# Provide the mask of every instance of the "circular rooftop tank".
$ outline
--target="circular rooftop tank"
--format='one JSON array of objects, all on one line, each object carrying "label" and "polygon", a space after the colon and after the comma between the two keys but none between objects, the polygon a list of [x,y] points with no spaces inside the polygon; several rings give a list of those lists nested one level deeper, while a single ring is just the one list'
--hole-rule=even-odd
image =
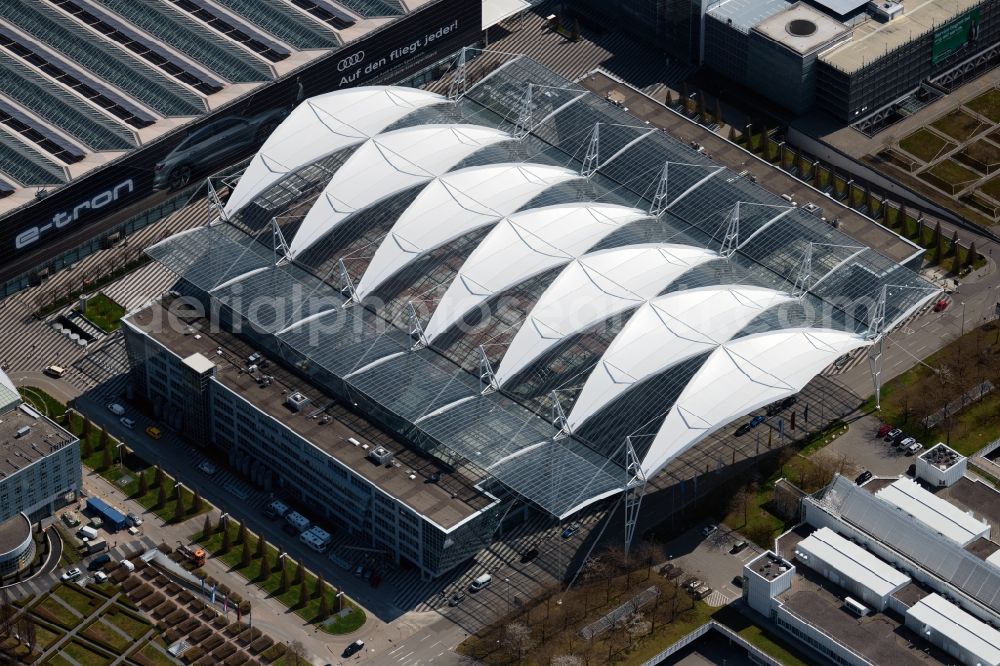
[{"label": "circular rooftop tank", "polygon": [[815,33],[817,29],[817,25],[813,21],[806,19],[795,19],[786,24],[786,31],[790,34],[797,37],[804,37],[809,36]]}]

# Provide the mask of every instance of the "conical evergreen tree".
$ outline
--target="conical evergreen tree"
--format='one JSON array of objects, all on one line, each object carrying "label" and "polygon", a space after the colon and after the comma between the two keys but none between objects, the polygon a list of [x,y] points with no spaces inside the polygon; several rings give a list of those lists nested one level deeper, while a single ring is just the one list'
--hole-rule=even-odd
[{"label": "conical evergreen tree", "polygon": [[250,565],[252,559],[252,555],[249,543],[244,541],[242,546],[241,559],[241,568],[244,568]]},{"label": "conical evergreen tree", "polygon": [[949,250],[952,257],[958,257],[959,239],[957,229],[953,233]]},{"label": "conical evergreen tree", "polygon": [[290,586],[290,575],[288,567],[283,567],[282,569],[279,589],[279,593],[283,594],[283,593],[287,592]]},{"label": "conical evergreen tree", "polygon": [[319,575],[316,580],[315,585],[313,592],[313,598],[320,596],[323,592],[325,587],[325,580],[323,576]]},{"label": "conical evergreen tree", "polygon": [[966,261],[966,268],[971,270],[978,258],[978,253],[976,247],[975,242],[972,242],[968,251]]},{"label": "conical evergreen tree", "polygon": [[202,533],[202,540],[209,538],[213,531],[212,521],[210,516],[206,515],[203,526]]},{"label": "conical evergreen tree", "polygon": [[232,540],[231,531],[227,528],[223,529],[222,536],[223,534],[222,545],[222,553],[225,554],[231,551],[232,545]]},{"label": "conical evergreen tree", "polygon": [[149,493],[149,488],[148,477],[144,470],[139,473],[138,488],[138,496],[143,497]]},{"label": "conical evergreen tree", "polygon": [[319,617],[320,621],[325,621],[330,615],[330,611],[328,597],[325,593],[321,596],[319,610]]},{"label": "conical evergreen tree", "polygon": [[305,584],[299,586],[299,595],[298,606],[302,608],[309,604],[309,595],[307,587]]}]

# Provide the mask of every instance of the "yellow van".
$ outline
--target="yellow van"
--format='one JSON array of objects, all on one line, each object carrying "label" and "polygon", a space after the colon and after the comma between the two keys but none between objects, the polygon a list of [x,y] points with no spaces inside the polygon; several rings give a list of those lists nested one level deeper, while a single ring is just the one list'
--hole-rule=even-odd
[{"label": "yellow van", "polygon": [[153,426],[148,426],[146,430],[147,435],[154,439],[160,439],[162,435],[161,431],[157,427]]}]

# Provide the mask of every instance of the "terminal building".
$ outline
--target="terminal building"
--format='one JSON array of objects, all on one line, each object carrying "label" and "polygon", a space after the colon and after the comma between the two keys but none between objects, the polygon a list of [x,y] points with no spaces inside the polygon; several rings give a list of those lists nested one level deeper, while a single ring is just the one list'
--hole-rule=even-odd
[{"label": "terminal building", "polygon": [[0,371],[0,521],[8,521],[23,513],[32,521],[50,516],[59,508],[75,500],[82,489],[82,472],[78,439],[22,401],[17,389],[6,375]]},{"label": "terminal building", "polygon": [[[212,202],[210,223],[150,246],[146,252],[178,276],[174,295],[124,320],[136,392],[172,416],[171,427],[230,453],[232,462],[263,485],[290,487],[321,507],[342,497],[348,512],[328,509],[369,537],[377,527],[365,496],[419,515],[428,533],[457,553],[489,531],[517,500],[560,520],[623,492],[633,511],[647,482],[737,418],[797,394],[832,362],[853,349],[867,350],[881,334],[932,298],[936,290],[915,273],[683,144],[524,57],[502,63],[469,88],[451,97],[416,89],[371,86],[306,100],[273,134],[231,189]],[[434,576],[451,566],[427,540],[425,571]],[[373,465],[366,446],[383,447],[399,466]],[[408,478],[423,465],[450,493]],[[406,499],[416,485],[422,498]]]},{"label": "terminal building", "polygon": [[[860,487],[839,475],[824,491],[802,499],[804,522],[776,539],[776,549],[749,562],[744,569],[744,597],[748,604],[789,634],[839,664],[880,664],[961,663],[970,666],[1000,663],[1000,572],[995,557],[1000,545],[989,539],[989,529],[976,526],[997,520],[998,491],[980,481],[963,478],[946,487],[931,485],[932,492],[911,479],[872,479]],[[981,512],[985,522],[972,516]]]}]

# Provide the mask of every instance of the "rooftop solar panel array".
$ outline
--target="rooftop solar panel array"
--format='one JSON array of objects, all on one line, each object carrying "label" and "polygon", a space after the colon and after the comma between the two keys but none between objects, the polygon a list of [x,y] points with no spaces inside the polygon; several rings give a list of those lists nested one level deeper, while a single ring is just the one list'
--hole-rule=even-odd
[{"label": "rooftop solar panel array", "polygon": [[333,48],[340,45],[341,41],[334,32],[318,22],[311,20],[295,9],[280,2],[262,3],[255,0],[216,0],[217,4],[221,5],[274,36],[299,49]]},{"label": "rooftop solar panel array", "polygon": [[240,83],[266,81],[274,78],[269,66],[234,44],[221,40],[209,30],[157,0],[137,3],[132,0],[96,0],[103,5],[126,19],[131,23],[194,59],[209,69],[230,81]]},{"label": "rooftop solar panel array", "polygon": [[288,57],[291,53],[289,49],[260,32],[255,27],[243,23],[242,20],[228,14],[215,5],[204,0],[170,0],[176,5],[226,36],[240,43],[271,61],[276,62]]},{"label": "rooftop solar panel array", "polygon": [[94,150],[127,150],[138,145],[135,136],[125,127],[119,124],[71,93],[66,91],[5,53],[0,51],[0,92],[35,114],[70,134]]},{"label": "rooftop solar panel array", "polygon": [[86,154],[82,148],[67,139],[47,125],[36,118],[26,113],[20,108],[0,97],[0,123],[4,124],[45,150],[52,155],[69,164],[82,160]]},{"label": "rooftop solar panel array", "polygon": [[404,13],[403,6],[396,0],[337,0],[338,3],[363,17],[372,17],[397,16]]},{"label": "rooftop solar panel array", "polygon": [[196,88],[207,95],[217,92],[223,88],[223,83],[207,70],[181,56],[155,39],[138,30],[112,12],[96,4],[96,0],[51,0],[58,6],[113,41],[117,42],[175,78]]},{"label": "rooftop solar panel array", "polygon": [[336,28],[341,29],[349,27],[356,23],[355,19],[336,5],[326,0],[291,0],[292,3],[298,6],[313,16]]},{"label": "rooftop solar panel array", "polygon": [[66,182],[65,172],[61,167],[10,134],[4,129],[0,128],[0,169],[5,174],[22,185],[27,186],[36,186],[53,185]]},{"label": "rooftop solar panel array", "polygon": [[[27,33],[95,75],[165,116],[195,115],[205,110],[203,102],[194,94],[133,57],[121,48],[74,26],[73,22],[53,7],[31,0],[6,0],[0,7],[0,15]],[[125,100],[115,99],[135,115],[140,116],[134,105],[126,105]],[[17,40],[21,45],[30,48],[23,40]]]}]

